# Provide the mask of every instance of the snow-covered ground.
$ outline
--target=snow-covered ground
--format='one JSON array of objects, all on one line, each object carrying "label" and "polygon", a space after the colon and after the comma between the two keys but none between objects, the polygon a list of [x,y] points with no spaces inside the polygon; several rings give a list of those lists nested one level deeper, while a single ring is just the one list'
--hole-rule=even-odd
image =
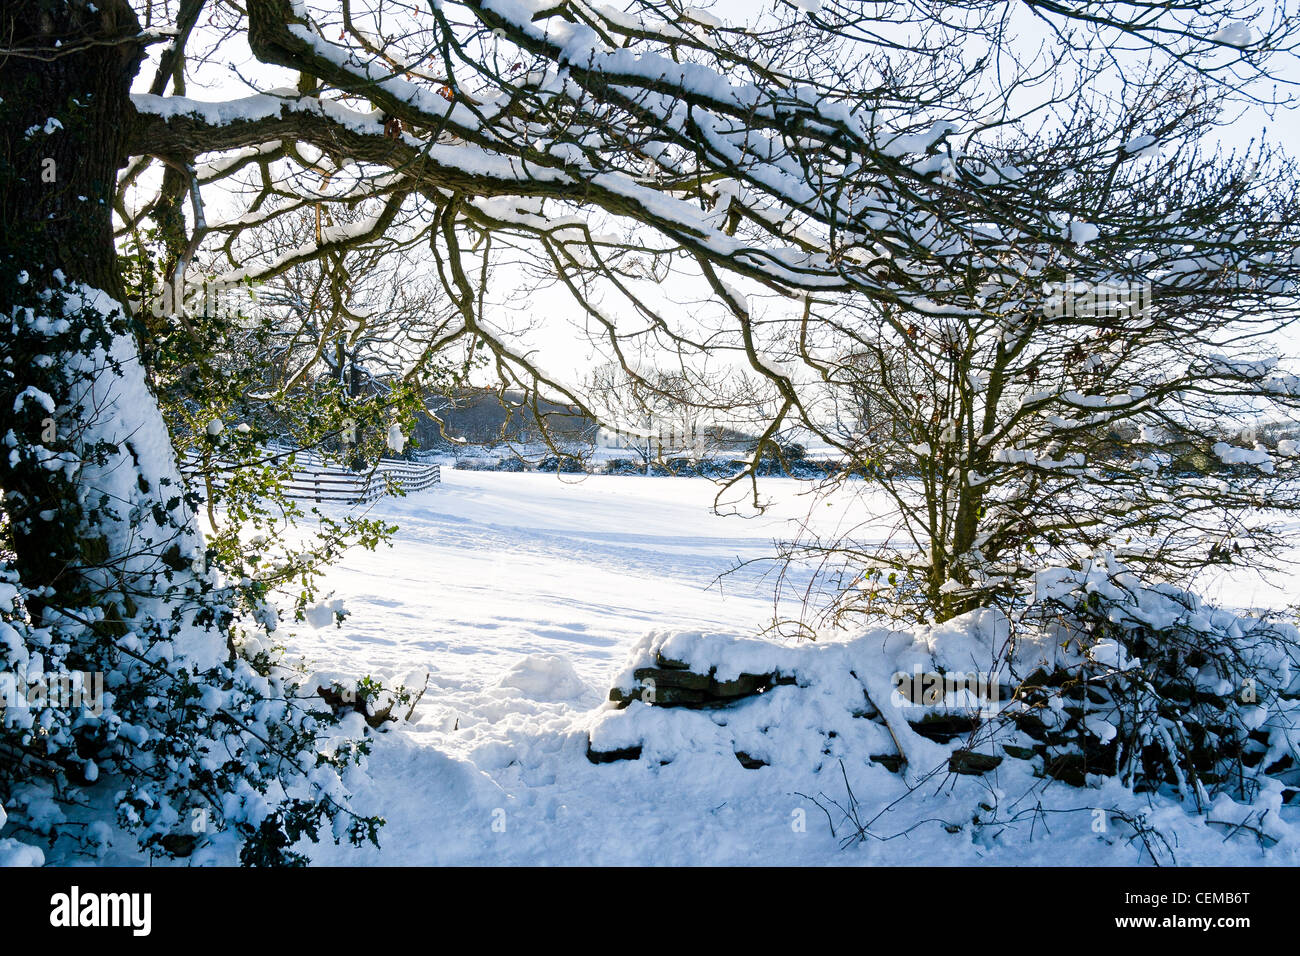
[{"label": "snow-covered ground", "polygon": [[[717,580],[738,561],[770,554],[772,538],[791,536],[810,510],[805,484],[773,478],[760,485],[780,503],[760,518],[720,517],[708,512],[716,488],[705,480],[445,471],[443,485],[404,499],[385,499],[371,511],[401,525],[390,549],[350,553],[326,580],[350,613],[340,628],[300,629],[289,645],[315,668],[414,686],[429,685],[408,723],[379,735],[365,776],[354,779],[360,809],[385,815],[381,850],[325,844],[309,849],[314,861],[331,864],[775,864],[1150,863],[1143,840],[1109,811],[1141,815],[1173,840],[1155,851],[1162,863],[1300,863],[1300,844],[1288,822],[1274,823],[1283,841],[1266,852],[1244,829],[1226,841],[1224,825],[1208,826],[1172,801],[1127,793],[1111,780],[1087,790],[1043,783],[1010,766],[984,777],[936,776],[909,795],[905,779],[865,760],[877,724],[853,720],[799,688],[779,688],[726,716],[680,711],[660,728],[660,749],[670,757],[593,765],[586,757],[589,730],[611,717],[603,701],[630,650],[650,629],[675,627],[752,636],[773,618],[772,579],[755,566]],[[812,798],[845,802],[847,784],[876,837],[841,849],[844,824],[832,807],[838,839]],[[780,759],[756,770],[742,768],[727,741],[739,733],[759,733]],[[866,514],[860,501],[819,511],[813,523],[844,522]],[[676,737],[684,719],[703,732]],[[973,812],[997,823],[972,827]]]},{"label": "snow-covered ground", "polygon": [[[809,509],[807,497],[785,502],[774,512],[757,518],[719,517],[709,513],[716,487],[705,480],[478,472],[443,469],[443,484],[426,493],[376,502],[368,513],[400,525],[391,548],[350,552],[325,580],[352,614],[340,630],[312,631],[303,651],[336,666],[401,677],[413,668],[428,668],[444,688],[483,688],[528,655],[562,657],[590,687],[590,702],[621,660],[629,643],[653,627],[686,626],[753,631],[772,617],[772,585],[763,568],[747,568],[717,581],[741,559],[770,555],[772,540]],[[780,483],[800,490],[800,483],[786,480]]]}]

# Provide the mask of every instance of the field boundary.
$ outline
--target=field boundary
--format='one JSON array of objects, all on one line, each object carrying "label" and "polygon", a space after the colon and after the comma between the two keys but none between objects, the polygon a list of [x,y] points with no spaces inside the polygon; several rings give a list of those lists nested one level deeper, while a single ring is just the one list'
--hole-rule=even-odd
[{"label": "field boundary", "polygon": [[[368,503],[396,490],[408,494],[425,490],[441,482],[440,465],[385,458],[366,471],[356,472],[335,464],[326,464],[319,456],[307,451],[291,452],[268,448],[268,461],[275,459],[285,461],[293,455],[293,474],[282,486],[287,496],[294,499],[318,502]],[[181,456],[180,467],[183,477],[190,483],[203,478],[201,459],[196,452],[190,451]],[[224,486],[231,464],[218,461],[214,470],[206,476],[213,486]]]}]

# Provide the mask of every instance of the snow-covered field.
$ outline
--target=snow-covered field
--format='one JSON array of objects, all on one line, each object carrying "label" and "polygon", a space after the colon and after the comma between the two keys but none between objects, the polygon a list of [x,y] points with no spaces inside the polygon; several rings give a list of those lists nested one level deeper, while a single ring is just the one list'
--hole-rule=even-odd
[{"label": "snow-covered field", "polygon": [[[716,581],[740,559],[769,555],[772,540],[809,509],[806,497],[786,502],[775,513],[753,518],[719,517],[709,513],[716,487],[704,480],[478,472],[444,469],[442,486],[404,499],[383,498],[367,512],[401,526],[391,548],[351,552],[325,579],[352,614],[340,630],[314,631],[304,649],[326,662],[400,677],[412,668],[427,667],[445,688],[488,686],[527,655],[562,657],[590,687],[590,701],[621,660],[629,643],[653,626],[688,626],[752,631],[772,616],[772,584],[754,567]],[[802,491],[799,481],[784,480],[780,484]]]},{"label": "snow-covered field", "polygon": [[[772,581],[755,566],[717,580],[738,561],[770,554],[772,538],[791,536],[810,508],[799,481],[772,478],[761,485],[781,503],[760,518],[721,517],[708,513],[715,487],[703,480],[446,471],[443,485],[405,499],[385,499],[371,511],[401,525],[390,549],[350,553],[326,580],[350,613],[340,628],[300,629],[290,646],[316,669],[345,674],[429,687],[406,725],[379,735],[364,779],[356,778],[359,808],[386,816],[380,850],[323,844],[309,850],[315,862],[331,864],[794,864],[1151,863],[1136,832],[1115,823],[1109,808],[1140,815],[1172,840],[1155,852],[1161,862],[1247,864],[1300,862],[1300,830],[1290,808],[1273,825],[1282,842],[1266,851],[1244,830],[1231,838],[1170,800],[1128,794],[1111,779],[1088,791],[1040,781],[1008,767],[982,778],[939,775],[910,794],[903,778],[867,761],[850,735],[864,720],[826,742],[831,716],[818,726],[818,702],[772,701],[728,720],[757,720],[781,759],[754,771],[706,734],[671,742],[672,757],[593,765],[586,756],[589,729],[610,716],[602,703],[630,648],[652,628],[684,628],[751,636],[772,618]],[[846,781],[877,837],[843,848],[812,798],[846,801]],[[814,521],[839,522],[865,515],[860,502],[822,510]],[[983,812],[992,825],[970,826],[971,814]],[[1093,808],[1108,808],[1101,833]],[[719,722],[700,712],[689,719]]]}]

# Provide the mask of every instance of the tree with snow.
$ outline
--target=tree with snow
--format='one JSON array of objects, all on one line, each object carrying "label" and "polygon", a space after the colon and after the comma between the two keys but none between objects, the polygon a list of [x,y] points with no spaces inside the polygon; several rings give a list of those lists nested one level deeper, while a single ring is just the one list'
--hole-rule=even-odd
[{"label": "tree with snow", "polygon": [[631,373],[618,361],[601,364],[591,371],[581,385],[580,394],[611,437],[615,447],[631,450],[649,475],[655,465],[664,466],[667,459],[679,457],[703,458],[724,442],[725,430],[717,423],[721,420],[736,421],[740,416],[757,414],[753,396],[734,385],[735,375],[697,370],[637,369]]},{"label": "tree with snow", "polygon": [[1259,568],[1284,555],[1285,515],[1300,507],[1296,449],[1289,442],[1239,444],[1255,423],[1296,416],[1300,384],[1284,352],[1296,323],[1300,202],[1293,160],[1258,145],[1252,155],[1227,157],[1202,152],[1222,105],[1164,75],[1134,89],[1110,111],[1100,102],[1064,118],[1053,135],[1009,147],[999,160],[1022,171],[1015,188],[1029,196],[1062,197],[1059,238],[989,232],[985,248],[915,280],[928,294],[924,305],[860,297],[809,297],[797,350],[788,353],[825,411],[808,416],[820,438],[844,451],[853,468],[840,477],[867,475],[864,494],[883,493],[896,530],[883,541],[849,532],[835,540],[801,542],[789,555],[839,556],[828,564],[852,583],[835,609],[855,613],[903,610],[922,619],[948,618],[993,601],[1017,601],[1036,569],[1110,553],[1148,578],[1183,582],[1210,565],[1245,564]]},{"label": "tree with snow", "polygon": [[[130,304],[120,247],[145,217],[160,238],[163,288],[268,283],[298,267],[379,243],[426,252],[451,314],[422,355],[457,346],[486,357],[503,385],[588,410],[579,383],[552,373],[492,306],[486,277],[502,255],[573,299],[589,339],[618,361],[630,339],[682,362],[722,354],[758,376],[773,400],[762,441],[795,422],[817,429],[829,348],[844,314],[865,329],[880,314],[941,350],[962,348],[943,323],[1007,323],[1007,348],[1026,358],[1013,321],[1026,321],[1025,287],[1078,275],[1093,283],[1166,269],[1194,290],[1237,269],[1255,297],[1286,290],[1294,265],[1280,260],[1293,224],[1286,199],[1245,263],[1227,254],[1243,224],[1219,219],[1202,198],[1212,183],[1164,183],[1187,194],[1144,216],[1134,237],[1112,223],[1110,195],[1126,198],[1125,143],[1138,152],[1175,139],[1176,106],[1133,114],[1157,119],[1155,129],[1095,130],[1088,136],[1038,140],[1040,101],[1063,102],[1076,88],[1051,88],[1049,71],[1074,62],[1079,76],[1117,40],[1149,54],[1159,70],[1193,70],[1215,91],[1265,76],[1295,30],[1283,9],[1253,22],[1250,43],[1218,22],[1232,4],[1203,4],[1191,26],[1183,14],[1085,3],[1023,5],[1054,32],[1042,57],[1016,62],[1008,24],[1017,4],[789,3],[751,29],[663,0],[636,0],[624,10],[577,0],[447,0],[424,7],[382,0],[335,4],[278,0],[19,0],[0,11],[0,210],[0,298],[12,332],[0,345],[6,454],[2,454],[5,666],[107,672],[115,716],[93,725],[63,711],[43,733],[6,723],[0,793],[14,826],[16,805],[42,787],[70,805],[102,768],[120,783],[117,816],[160,853],[212,846],[211,830],[184,830],[187,815],[204,810],[251,862],[283,862],[329,819],[335,836],[372,837],[378,821],[351,814],[342,780],[359,747],[300,706],[293,686],[259,649],[254,629],[201,537],[150,377],[173,326]],[[1068,449],[1019,447],[1033,429],[993,413],[990,450],[1078,468]],[[661,293],[668,277],[707,291],[708,308],[666,309]],[[261,241],[307,210],[313,225],[292,243]],[[1229,357],[1219,378],[1270,384]],[[1091,389],[1079,383],[1078,416],[1101,415]],[[1205,90],[1175,83],[1169,96],[1204,103]],[[979,285],[1003,273],[1015,277],[1011,294]],[[966,388],[1017,394],[976,374]],[[1232,290],[1223,307],[1242,311],[1250,296]],[[769,314],[753,307],[760,293],[784,305]],[[1274,163],[1253,188],[1284,179]],[[244,57],[254,69],[231,72],[220,65]],[[310,347],[338,335],[330,324]]]}]

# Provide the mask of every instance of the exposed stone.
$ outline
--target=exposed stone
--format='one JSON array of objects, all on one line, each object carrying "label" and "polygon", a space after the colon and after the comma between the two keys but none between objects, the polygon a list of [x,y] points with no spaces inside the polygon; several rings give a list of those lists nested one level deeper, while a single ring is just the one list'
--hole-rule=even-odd
[{"label": "exposed stone", "polygon": [[645,666],[634,669],[633,676],[637,683],[632,689],[612,688],[608,698],[621,709],[637,699],[653,706],[702,708],[725,707],[743,698],[763,692],[777,685],[792,685],[798,683],[792,675],[742,673],[732,680],[717,680],[712,671],[703,674],[689,669],[685,663],[656,653],[656,666]]},{"label": "exposed stone", "polygon": [[1045,775],[1077,787],[1086,787],[1087,768],[1083,756],[1077,753],[1063,753],[1052,758],[1045,763],[1044,770]]},{"label": "exposed stone", "polygon": [[198,841],[198,836],[193,834],[168,833],[163,836],[160,841],[162,845],[169,853],[181,858],[188,857],[193,853]]},{"label": "exposed stone", "polygon": [[[1086,720],[1093,712],[1113,721],[1127,703],[1119,688],[1082,679],[1086,672],[1059,668],[1050,672],[1039,669],[1016,688],[998,686],[998,697],[1017,697],[1023,704],[1004,710],[1004,716],[1019,733],[999,734],[989,746],[999,753],[980,753],[967,749],[972,732],[984,725],[979,715],[966,709],[936,710],[912,709],[908,723],[919,736],[946,746],[948,772],[966,775],[987,774],[1007,758],[1031,762],[1034,773],[1081,788],[1117,772],[1119,756],[1140,761],[1140,771],[1133,783],[1139,793],[1177,780],[1169,757],[1158,742],[1147,742],[1135,755],[1129,752],[1133,742],[1122,734],[1105,743]],[[1178,764],[1186,775],[1208,785],[1227,780],[1244,768],[1271,775],[1285,786],[1284,799],[1289,806],[1300,800],[1300,762],[1286,756],[1265,761],[1274,740],[1267,728],[1246,732],[1229,718],[1232,696],[1222,697],[1185,682],[1171,681],[1162,685],[1155,713],[1178,722],[1184,731],[1178,746]],[[658,707],[726,708],[778,685],[797,684],[790,675],[743,673],[722,681],[714,670],[691,669],[685,662],[655,654],[632,671],[633,687],[611,689],[608,698],[621,708],[636,700]],[[588,745],[588,757],[594,764],[641,757],[641,747],[602,752]],[[851,710],[852,716],[885,723],[880,711],[866,694]],[[907,760],[897,753],[869,755],[872,763],[898,773]],[[733,753],[746,770],[766,766],[767,762],[741,750]],[[822,752],[830,757],[833,749],[829,745]]]},{"label": "exposed stone", "polygon": [[617,687],[612,687],[609,692],[608,699],[617,704],[620,709],[626,707],[634,700],[639,699],[641,691],[636,689],[626,692]]},{"label": "exposed stone", "polygon": [[656,652],[656,662],[660,668],[682,670],[689,670],[689,664],[685,662],[666,657],[661,652]]},{"label": "exposed stone", "polygon": [[1032,738],[1041,741],[1045,740],[1048,734],[1048,727],[1037,714],[1030,712],[1012,714],[1011,719],[1017,728]]},{"label": "exposed stone", "polygon": [[874,754],[870,756],[871,762],[883,766],[891,772],[898,773],[901,769],[905,762],[903,757],[898,754]]},{"label": "exposed stone", "polygon": [[696,706],[701,705],[709,701],[709,696],[706,691],[670,686],[656,686],[653,692],[647,695],[644,699],[646,703],[658,706]]},{"label": "exposed stone", "polygon": [[643,667],[634,670],[634,678],[639,681],[653,680],[657,688],[674,687],[695,690],[708,690],[712,681],[709,676],[694,673],[688,670]]},{"label": "exposed stone", "polygon": [[1037,755],[1037,751],[1031,747],[1025,747],[1008,744],[1004,744],[1003,749],[1006,754],[1016,759],[1027,760],[1031,760]]},{"label": "exposed stone", "polygon": [[944,673],[936,671],[927,673],[897,674],[894,679],[894,691],[905,700],[917,706],[935,707],[954,696],[961,700],[977,695],[984,700],[994,701],[1013,696],[1013,689],[1002,685],[992,685],[982,676],[964,673]]},{"label": "exposed stone", "polygon": [[1291,754],[1284,754],[1264,769],[1266,774],[1274,775],[1282,773],[1293,768],[1295,764]]},{"label": "exposed stone", "polygon": [[624,760],[635,760],[640,758],[643,749],[642,745],[606,751],[596,751],[589,742],[587,750],[587,756],[590,762],[597,764],[609,763]]},{"label": "exposed stone", "polygon": [[1259,765],[1264,758],[1266,752],[1263,748],[1255,747],[1243,748],[1239,758],[1242,765],[1248,768],[1253,768]]},{"label": "exposed stone", "polygon": [[708,691],[712,696],[732,698],[752,695],[765,688],[771,686],[771,677],[767,675],[742,674],[735,679],[726,681],[710,680]]},{"label": "exposed stone", "polygon": [[962,749],[954,752],[950,757],[948,763],[949,772],[966,775],[981,775],[995,769],[1004,759],[1000,756],[980,753],[970,750]]},{"label": "exposed stone", "polygon": [[919,721],[909,721],[910,725],[917,734],[939,743],[947,743],[959,737],[966,736],[979,726],[979,719],[975,717],[951,714],[932,713],[924,715]]}]

